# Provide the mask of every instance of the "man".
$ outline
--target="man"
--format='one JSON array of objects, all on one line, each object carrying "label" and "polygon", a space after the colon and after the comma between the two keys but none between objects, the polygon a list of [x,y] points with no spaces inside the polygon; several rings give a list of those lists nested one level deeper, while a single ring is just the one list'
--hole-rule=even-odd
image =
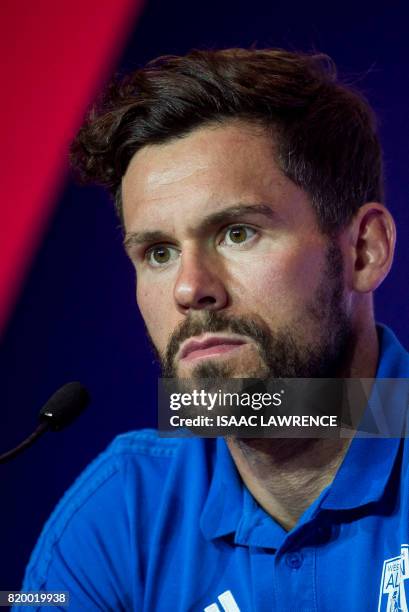
[{"label": "man", "polygon": [[[137,302],[166,376],[196,379],[202,377],[254,378],[287,377],[401,378],[409,376],[409,357],[388,328],[375,325],[372,294],[391,269],[395,239],[395,224],[383,201],[381,153],[372,112],[361,96],[339,83],[329,59],[275,50],[254,51],[232,49],[160,58],[111,89],[101,106],[92,112],[73,146],[73,161],[85,179],[105,184],[114,195],[125,233],[124,245],[137,273]],[[389,610],[397,603],[406,611],[405,580],[409,573],[409,527],[408,446],[401,439],[248,439],[235,436],[215,440],[159,438],[152,430],[121,435],[85,472],[63,499],[45,528],[27,570],[24,590],[69,591],[73,610],[202,611]]]}]

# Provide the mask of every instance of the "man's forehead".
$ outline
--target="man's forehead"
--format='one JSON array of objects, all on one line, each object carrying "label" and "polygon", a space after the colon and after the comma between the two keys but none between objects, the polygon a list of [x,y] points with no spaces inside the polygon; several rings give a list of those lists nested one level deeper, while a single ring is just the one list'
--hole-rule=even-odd
[{"label": "man's forehead", "polygon": [[[158,145],[149,145],[137,152],[131,161],[123,179],[122,192],[125,222],[131,208],[133,217],[152,213],[165,214],[167,206],[189,201],[189,211],[203,209],[208,213],[215,209],[250,200],[267,201],[271,182],[284,184],[287,180],[274,162],[271,142],[266,136],[262,137],[259,130],[253,133],[248,126],[229,125],[197,130],[186,137]],[[213,205],[219,201],[220,205]]]},{"label": "man's forehead", "polygon": [[208,169],[208,164],[193,155],[179,161],[176,155],[167,149],[156,149],[146,147],[134,156],[130,163],[122,182],[122,192],[124,198],[141,197],[149,197],[152,193],[157,198],[162,192],[166,194],[169,189],[189,180],[200,181],[200,175]]},{"label": "man's forehead", "polygon": [[245,166],[251,163],[256,153],[265,158],[269,165],[272,161],[272,145],[271,140],[265,132],[241,122],[223,125],[201,127],[180,138],[175,138],[164,143],[148,145],[139,150],[133,157],[123,178],[123,183],[126,190],[131,182],[136,181],[146,187],[167,186],[175,182],[190,178],[194,174],[199,174],[211,168],[212,172],[227,166],[231,169],[240,166],[240,162],[245,162]]}]

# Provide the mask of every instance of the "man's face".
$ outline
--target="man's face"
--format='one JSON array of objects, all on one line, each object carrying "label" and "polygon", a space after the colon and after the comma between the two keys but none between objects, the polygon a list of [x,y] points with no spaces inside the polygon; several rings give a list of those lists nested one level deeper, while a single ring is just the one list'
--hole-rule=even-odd
[{"label": "man's face", "polygon": [[187,136],[165,144],[145,147],[134,156],[123,179],[122,192],[127,251],[137,270],[137,301],[151,339],[161,359],[166,374],[185,378],[216,376],[245,377],[288,376],[335,376],[344,358],[351,333],[343,292],[342,255],[338,247],[321,233],[308,195],[282,174],[275,160],[271,137],[259,127],[237,122],[198,129]]}]

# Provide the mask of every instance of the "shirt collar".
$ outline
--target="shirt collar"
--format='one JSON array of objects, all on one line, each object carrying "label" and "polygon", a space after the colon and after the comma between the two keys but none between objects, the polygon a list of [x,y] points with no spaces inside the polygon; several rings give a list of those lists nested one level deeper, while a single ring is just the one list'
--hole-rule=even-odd
[{"label": "shirt collar", "polygon": [[206,539],[211,539],[229,534],[235,532],[241,517],[243,509],[244,491],[244,487],[233,460],[224,439],[220,437],[216,441],[216,456],[213,475],[208,494],[201,516],[200,523],[201,528]]},{"label": "shirt collar", "polygon": [[203,535],[209,540],[234,534],[234,542],[237,544],[272,548],[278,549],[286,537],[287,533],[275,520],[263,510],[243,483],[224,439],[219,437],[217,440],[215,468],[208,495],[201,515],[200,524]]},{"label": "shirt collar", "polygon": [[[372,439],[355,437],[334,480],[321,504],[321,508],[339,510],[355,508],[369,503],[378,501],[382,496],[389,481],[401,442],[401,438]],[[377,325],[380,350],[376,378],[404,378],[409,377],[409,355],[402,346],[389,328],[383,325]],[[401,420],[403,430],[405,414],[404,407],[397,407],[401,409],[396,418]],[[391,399],[391,409],[394,403]]]},{"label": "shirt collar", "polygon": [[[269,523],[269,534],[276,543],[284,537],[285,531],[277,524],[277,534],[271,532],[271,519],[258,505],[244,486],[224,439],[219,437],[216,442],[216,456],[213,475],[208,494],[200,520],[201,529],[207,540],[236,533],[236,541],[248,540],[246,530],[250,523],[259,525],[260,535],[264,532],[263,539],[266,546],[267,534],[262,527],[268,517]],[[320,508],[341,510],[360,506],[379,499],[382,495],[389,480],[400,444],[400,439],[363,439],[355,438],[332,484],[318,500],[318,505],[314,502],[314,512]],[[409,355],[403,348],[391,330],[385,326],[379,324],[378,329],[380,354],[376,376],[380,378],[398,378],[409,377]]]}]

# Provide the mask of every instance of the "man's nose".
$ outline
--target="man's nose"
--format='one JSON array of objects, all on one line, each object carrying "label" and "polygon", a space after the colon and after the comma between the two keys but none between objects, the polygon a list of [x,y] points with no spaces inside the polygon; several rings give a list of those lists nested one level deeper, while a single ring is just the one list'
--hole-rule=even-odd
[{"label": "man's nose", "polygon": [[181,258],[181,266],[177,280],[174,289],[174,295],[176,304],[179,311],[185,314],[192,310],[210,310],[214,311],[222,309],[228,304],[228,296],[221,272],[215,262],[206,258],[198,252],[195,253],[183,254]]}]

